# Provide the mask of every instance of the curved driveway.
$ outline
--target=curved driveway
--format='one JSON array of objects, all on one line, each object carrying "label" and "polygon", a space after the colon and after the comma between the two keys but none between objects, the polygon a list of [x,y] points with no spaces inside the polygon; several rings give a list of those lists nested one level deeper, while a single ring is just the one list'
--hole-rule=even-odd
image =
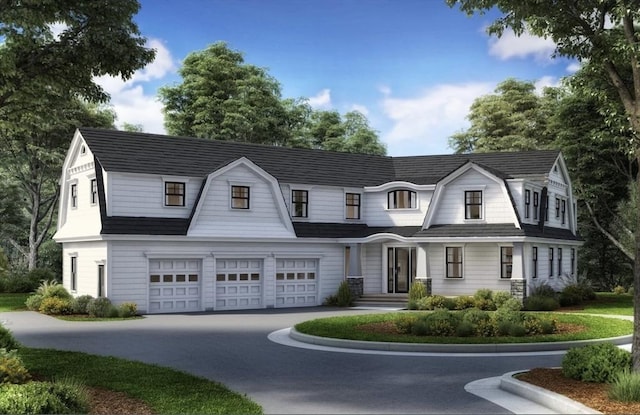
[{"label": "curved driveway", "polygon": [[114,356],[167,366],[223,383],[233,390],[245,394],[263,406],[265,413],[365,414],[408,414],[417,413],[488,414],[509,413],[505,409],[464,391],[464,385],[474,380],[501,375],[511,371],[543,366],[559,366],[562,356],[558,354],[522,356],[507,355],[467,356],[414,356],[343,353],[295,348],[272,342],[266,337],[272,332],[309,319],[335,315],[372,313],[372,310],[336,309],[316,308],[273,310],[253,310],[237,312],[190,314],[150,315],[138,320],[102,322],[67,322],[32,312],[18,312],[0,313],[0,320],[25,346],[69,350]]}]

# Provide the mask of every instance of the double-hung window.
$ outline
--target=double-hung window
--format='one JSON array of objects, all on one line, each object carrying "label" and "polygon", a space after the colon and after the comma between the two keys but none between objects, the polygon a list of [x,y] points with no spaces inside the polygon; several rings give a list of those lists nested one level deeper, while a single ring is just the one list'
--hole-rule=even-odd
[{"label": "double-hung window", "polygon": [[96,205],[98,201],[97,188],[97,181],[95,178],[90,180],[90,201],[91,205]]},{"label": "double-hung window", "polygon": [[509,279],[512,277],[513,259],[513,247],[500,247],[501,265],[501,272],[500,277],[503,279]]},{"label": "double-hung window", "polygon": [[534,246],[532,249],[532,270],[531,275],[534,279],[538,277],[538,248]]},{"label": "double-hung window", "polygon": [[555,217],[558,218],[560,217],[560,200],[561,199],[557,198],[555,200]]},{"label": "double-hung window", "polygon": [[534,220],[538,220],[539,216],[539,194],[538,192],[534,192],[533,195],[533,212]]},{"label": "double-hung window", "polygon": [[482,191],[465,191],[465,219],[482,219]]},{"label": "double-hung window", "polygon": [[70,287],[71,291],[76,291],[77,289],[77,256],[71,256],[70,259]]},{"label": "double-hung window", "polygon": [[531,203],[530,196],[530,190],[526,189],[528,190],[525,190],[524,200],[525,206],[524,217],[528,219],[530,216],[530,201]]},{"label": "double-hung window", "polygon": [[566,222],[566,200],[563,199],[561,202],[561,223],[564,225]]},{"label": "double-hung window", "polygon": [[165,206],[185,206],[185,182],[171,182],[167,181],[165,184]]},{"label": "double-hung window", "polygon": [[70,202],[71,208],[77,208],[78,204],[78,202],[77,183],[73,183],[70,187]]},{"label": "double-hung window", "polygon": [[361,195],[357,193],[346,193],[345,197],[346,209],[346,219],[361,219]]},{"label": "double-hung window", "polygon": [[558,276],[561,276],[563,271],[562,268],[562,257],[563,252],[562,248],[558,248],[557,251],[558,272]]},{"label": "double-hung window", "polygon": [[247,186],[237,186],[233,185],[231,188],[231,209],[250,209],[250,188]]},{"label": "double-hung window", "polygon": [[576,263],[576,252],[575,248],[571,248],[571,262],[570,264],[571,270],[570,270],[572,275],[575,275],[576,271],[575,267]]},{"label": "double-hung window", "polygon": [[553,277],[554,273],[554,248],[549,248],[548,258],[549,262],[549,277]]},{"label": "double-hung window", "polygon": [[308,191],[304,190],[292,190],[292,217],[308,218]]},{"label": "double-hung window", "polygon": [[462,278],[463,276],[462,272],[463,266],[462,247],[446,247],[446,278]]},{"label": "double-hung window", "polygon": [[416,196],[416,192],[407,190],[396,190],[388,192],[388,209],[413,209],[417,207]]},{"label": "double-hung window", "polygon": [[543,203],[544,203],[544,220],[547,221],[549,220],[549,202],[550,198],[547,194]]}]

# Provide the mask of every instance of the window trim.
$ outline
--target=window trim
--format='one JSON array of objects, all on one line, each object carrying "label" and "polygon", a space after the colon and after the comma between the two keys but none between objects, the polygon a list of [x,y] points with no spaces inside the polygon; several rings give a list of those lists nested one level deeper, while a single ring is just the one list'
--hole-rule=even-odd
[{"label": "window trim", "polygon": [[563,253],[563,249],[559,247],[558,249],[557,247],[557,259],[558,265],[557,270],[558,274],[556,275],[561,276],[562,274],[562,268]]},{"label": "window trim", "polygon": [[549,271],[549,276],[550,278],[554,276],[554,249],[553,247],[549,247],[548,253]]},{"label": "window trim", "polygon": [[563,226],[566,222],[566,201],[567,200],[563,199],[561,201],[561,223]]},{"label": "window trim", "polygon": [[[464,193],[465,218],[464,216],[465,221],[479,221],[484,220],[484,194],[483,196],[484,191],[480,189],[474,189],[470,190],[465,190]],[[479,193],[480,197],[480,203],[473,203],[469,202],[468,195],[472,193]],[[469,208],[474,206],[478,206],[478,212],[479,216],[478,218],[470,217],[469,212],[470,214]]]},{"label": "window trim", "polygon": [[[291,189],[291,214],[292,218],[309,218],[309,190],[303,189]],[[300,192],[300,195],[304,195],[304,200],[295,201],[295,196],[297,192]],[[297,213],[297,207],[299,206],[303,209],[299,216]]]},{"label": "window trim", "polygon": [[555,200],[555,215],[556,219],[560,218],[560,198],[556,197]]},{"label": "window trim", "polygon": [[530,217],[531,197],[531,192],[529,189],[525,189],[524,194],[524,203],[525,207],[524,214],[525,219],[529,219]]},{"label": "window trim", "polygon": [[[444,256],[445,274],[445,279],[450,280],[457,280],[464,279],[464,247],[459,245],[453,245],[449,246],[445,246]],[[459,250],[459,261],[457,262],[449,261],[449,250],[451,249]],[[450,276],[449,265],[457,265],[458,269],[459,276]]]},{"label": "window trim", "polygon": [[532,270],[531,274],[533,280],[538,278],[538,247],[533,245],[532,250]]},{"label": "window trim", "polygon": [[[230,208],[234,210],[250,210],[251,208],[250,198],[251,194],[251,190],[250,186],[242,185],[230,185]],[[238,196],[238,195],[234,196],[234,190],[242,190],[242,194]],[[241,206],[236,206],[235,203],[237,201],[241,202]],[[246,197],[244,194],[244,190],[246,190]]]},{"label": "window trim", "polygon": [[78,185],[77,181],[70,183],[70,205],[71,209],[77,209],[78,207]]},{"label": "window trim", "polygon": [[[346,192],[345,195],[345,219],[350,220],[361,220],[361,215],[362,193]],[[350,208],[355,208],[355,213],[356,213],[355,217],[349,217]],[[357,203],[354,203],[354,201],[352,198],[351,204],[349,199],[350,195],[352,197],[357,196]]]},{"label": "window trim", "polygon": [[77,284],[78,264],[77,260],[78,256],[77,253],[74,253],[69,255],[70,261],[70,283],[69,288],[70,286],[70,291],[75,292],[77,291]]},{"label": "window trim", "polygon": [[[164,187],[164,207],[186,207],[186,182],[182,181],[166,180],[163,181]],[[182,193],[169,193],[169,185],[182,185]],[[181,204],[170,204],[168,198],[172,196],[177,196],[181,197]]]},{"label": "window trim", "polygon": [[[513,271],[513,246],[500,246],[500,280],[508,280],[512,279]],[[510,258],[510,262],[505,262],[505,250],[509,249],[512,255],[507,255],[508,258]],[[505,275],[505,270],[506,272],[507,275]]]},{"label": "window trim", "polygon": [[539,220],[539,192],[535,191],[533,193],[533,198],[534,220]]},{"label": "window trim", "polygon": [[[387,192],[387,210],[413,210],[418,209],[418,203],[417,192],[413,190],[405,189],[395,189]],[[408,194],[409,202],[409,207],[397,207],[399,198],[398,198],[397,194],[401,192],[405,192]]]},{"label": "window trim", "polygon": [[97,205],[98,201],[98,193],[97,180],[96,178],[92,178],[91,180],[90,178],[90,204],[93,206]]},{"label": "window trim", "polygon": [[571,274],[572,276],[576,274],[576,248],[571,248],[571,265],[570,263],[571,270]]}]

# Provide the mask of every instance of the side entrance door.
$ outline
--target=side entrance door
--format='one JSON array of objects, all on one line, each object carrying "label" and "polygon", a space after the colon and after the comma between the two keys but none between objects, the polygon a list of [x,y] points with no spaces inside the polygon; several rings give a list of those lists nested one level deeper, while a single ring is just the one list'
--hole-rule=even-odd
[{"label": "side entrance door", "polygon": [[387,250],[387,262],[388,266],[387,275],[387,293],[407,293],[416,276],[416,248],[410,247],[389,247]]}]

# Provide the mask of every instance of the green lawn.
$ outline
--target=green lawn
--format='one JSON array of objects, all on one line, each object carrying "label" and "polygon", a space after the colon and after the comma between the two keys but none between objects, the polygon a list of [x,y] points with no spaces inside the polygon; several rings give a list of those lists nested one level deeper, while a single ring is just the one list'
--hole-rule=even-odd
[{"label": "green lawn", "polygon": [[631,334],[633,330],[633,323],[629,321],[611,318],[565,313],[539,313],[553,318],[560,322],[584,326],[588,329],[578,333],[573,333],[516,337],[503,336],[499,337],[450,337],[428,336],[416,336],[408,334],[393,334],[381,332],[374,333],[361,330],[358,326],[395,320],[399,315],[419,312],[406,311],[390,313],[323,318],[300,323],[294,327],[302,333],[324,337],[368,341],[419,343],[454,344],[480,344],[571,341],[599,338],[605,338]]},{"label": "green lawn", "polygon": [[261,414],[263,408],[246,397],[232,391],[220,384],[182,372],[167,368],[111,357],[96,356],[83,353],[42,349],[20,348],[20,355],[30,372],[46,378],[74,378],[89,386],[95,386],[123,392],[130,396],[145,401],[157,414]]},{"label": "green lawn", "polygon": [[0,293],[0,312],[15,311],[26,310],[25,302],[27,298],[32,294],[29,293]]},{"label": "green lawn", "polygon": [[584,312],[595,314],[607,314],[618,315],[633,316],[633,296],[628,294],[601,293],[597,293],[597,299],[589,302],[584,305]]}]

